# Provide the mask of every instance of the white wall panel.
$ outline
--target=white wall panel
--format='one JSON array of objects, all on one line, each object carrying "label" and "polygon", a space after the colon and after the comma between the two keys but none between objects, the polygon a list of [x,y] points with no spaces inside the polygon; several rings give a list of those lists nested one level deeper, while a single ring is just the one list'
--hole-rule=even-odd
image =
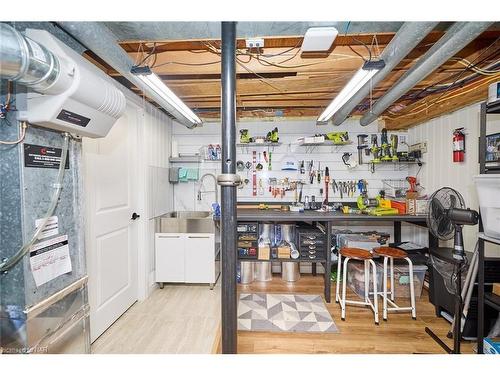
[{"label": "white wall panel", "polygon": [[[428,152],[424,154],[422,159],[425,163],[418,175],[419,182],[425,188],[425,192],[429,195],[441,187],[448,186],[458,190],[463,196],[467,206],[474,209],[478,208],[477,196],[473,177],[479,173],[478,154],[478,146],[480,111],[480,104],[475,104],[457,111],[447,114],[414,127],[409,130],[409,143],[412,144],[427,141],[427,148]],[[466,148],[465,161],[461,163],[454,163],[452,157],[452,134],[455,128],[464,127],[466,132]],[[477,239],[478,227],[464,227],[464,239],[467,250],[472,251]],[[424,230],[416,228],[413,232],[415,241],[420,243],[427,244],[427,236]],[[488,133],[500,132],[500,122],[497,118],[488,122]],[[418,167],[411,166],[410,172],[414,176],[418,171]],[[447,244],[452,246],[452,240]]]},{"label": "white wall panel", "polygon": [[[272,170],[268,171],[262,154],[260,159],[265,168],[257,174],[257,180],[262,179],[265,190],[263,195],[252,196],[252,171],[239,172],[243,179],[248,178],[251,182],[242,189],[238,189],[238,201],[245,202],[260,201],[279,202],[282,198],[274,198],[268,191],[268,178],[273,177],[280,179],[287,177],[292,180],[302,179],[308,183],[303,188],[303,196],[314,196],[320,200],[320,188],[324,188],[324,182],[309,184],[307,172],[307,161],[314,160],[315,170],[320,162],[322,171],[325,166],[329,166],[331,179],[342,180],[354,180],[367,179],[369,196],[375,196],[383,186],[381,179],[400,179],[408,176],[408,166],[396,167],[392,165],[379,165],[375,173],[370,173],[369,164],[363,164],[350,171],[344,165],[341,158],[344,152],[352,153],[351,159],[358,161],[357,152],[357,135],[378,133],[378,127],[377,123],[362,128],[357,121],[350,121],[338,127],[328,126],[317,127],[315,122],[310,120],[303,121],[254,121],[238,122],[237,130],[248,128],[251,136],[264,135],[278,125],[281,146],[266,148],[245,148],[237,147],[237,159],[245,162],[252,161],[252,150],[257,151],[257,161],[261,152],[270,150],[272,154]],[[221,135],[220,123],[209,123],[200,128],[190,130],[180,126],[174,126],[172,140],[177,142],[179,154],[191,154],[199,152],[202,146],[220,143]],[[208,209],[214,200],[213,193],[204,194],[201,202],[196,200],[196,193],[199,187],[199,182],[182,182],[174,185],[174,207],[177,210]],[[296,141],[299,137],[321,133],[326,133],[333,131],[348,131],[353,144],[344,146],[319,146],[312,150],[298,145]],[[298,172],[290,171],[281,171],[282,159],[293,154],[298,161],[305,160],[306,174],[302,175]],[[220,162],[202,162],[200,166],[200,175],[207,173],[220,173]],[[206,179],[202,190],[214,191],[212,180]],[[287,192],[284,201],[294,201],[294,192]],[[343,201],[355,201],[360,192],[356,192],[352,198],[348,198],[344,195]],[[339,192],[334,197],[330,188],[330,199],[340,200]],[[196,165],[185,164],[188,169]],[[401,145],[399,149],[404,150],[405,146]],[[371,158],[364,156],[365,161]],[[404,132],[399,134],[407,136]]]}]

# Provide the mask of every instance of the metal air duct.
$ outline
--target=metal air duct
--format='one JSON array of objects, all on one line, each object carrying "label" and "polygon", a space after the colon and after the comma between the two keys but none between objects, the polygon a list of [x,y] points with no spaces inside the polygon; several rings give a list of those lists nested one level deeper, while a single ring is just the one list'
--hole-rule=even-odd
[{"label": "metal air duct", "polygon": [[[139,88],[150,98],[158,103],[163,103],[166,101],[135,75],[130,72],[134,63],[128,55],[117,43],[116,37],[103,23],[95,22],[57,22],[63,29],[92,51],[127,79]],[[165,102],[164,109],[174,116],[179,122],[189,128],[195,128],[195,124],[172,106]]]},{"label": "metal air duct", "polygon": [[384,60],[386,66],[381,70],[366,84],[345,104],[341,107],[333,117],[332,121],[334,125],[341,125],[360,102],[369,95],[371,87],[374,87],[382,81],[426,36],[434,29],[438,22],[406,22],[400,28],[380,55],[380,59]]},{"label": "metal air duct", "polygon": [[371,111],[364,114],[360,121],[361,126],[365,126],[376,120],[388,107],[422,80],[448,60],[472,41],[490,26],[493,22],[457,22],[449,28],[445,34],[416,62],[414,66],[410,69],[379,99],[375,103]]}]

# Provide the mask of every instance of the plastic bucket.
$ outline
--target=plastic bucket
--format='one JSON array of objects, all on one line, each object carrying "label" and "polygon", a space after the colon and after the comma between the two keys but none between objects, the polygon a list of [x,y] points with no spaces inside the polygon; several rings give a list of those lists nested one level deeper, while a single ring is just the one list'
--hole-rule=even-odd
[{"label": "plastic bucket", "polygon": [[481,213],[481,217],[484,229],[484,233],[488,236],[500,239],[500,175],[480,175],[475,176],[475,180]]}]

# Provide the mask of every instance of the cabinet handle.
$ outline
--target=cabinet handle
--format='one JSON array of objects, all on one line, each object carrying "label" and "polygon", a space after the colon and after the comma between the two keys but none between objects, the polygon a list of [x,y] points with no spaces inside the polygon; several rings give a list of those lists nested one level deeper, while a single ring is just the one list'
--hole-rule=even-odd
[{"label": "cabinet handle", "polygon": [[180,238],[180,236],[158,236],[158,238]]},{"label": "cabinet handle", "polygon": [[188,238],[203,238],[208,239],[211,237],[209,236],[188,236]]}]

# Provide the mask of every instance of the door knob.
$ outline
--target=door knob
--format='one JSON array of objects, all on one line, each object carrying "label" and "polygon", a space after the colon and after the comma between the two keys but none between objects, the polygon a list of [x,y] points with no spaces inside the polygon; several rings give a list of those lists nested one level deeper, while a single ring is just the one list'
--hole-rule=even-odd
[{"label": "door knob", "polygon": [[131,220],[135,220],[139,218],[140,218],[140,214],[139,216],[136,212],[134,212],[131,217]]}]

